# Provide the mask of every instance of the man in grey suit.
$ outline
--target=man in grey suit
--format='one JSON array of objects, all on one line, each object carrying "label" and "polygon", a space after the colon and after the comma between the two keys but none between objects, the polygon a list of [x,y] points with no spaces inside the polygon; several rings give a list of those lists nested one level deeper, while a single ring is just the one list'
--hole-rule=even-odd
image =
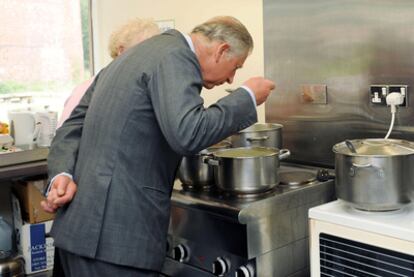
[{"label": "man in grey suit", "polygon": [[[236,70],[240,69],[253,47],[253,41],[247,30],[237,19],[230,17],[216,17],[194,28],[190,35],[185,35],[173,29],[149,39],[130,49],[101,71],[67,121],[58,130],[51,147],[48,162],[49,175],[52,179],[46,209],[52,212],[58,210],[52,231],[66,276],[157,276],[164,261],[170,210],[170,197],[177,167],[183,155],[194,154],[240,130],[249,126],[257,121],[256,106],[264,102],[275,85],[272,81],[259,77],[250,78],[239,89],[205,109],[200,93],[203,86],[208,89],[226,82],[232,83]],[[77,189],[76,195],[68,205],[73,195],[64,192]]]}]

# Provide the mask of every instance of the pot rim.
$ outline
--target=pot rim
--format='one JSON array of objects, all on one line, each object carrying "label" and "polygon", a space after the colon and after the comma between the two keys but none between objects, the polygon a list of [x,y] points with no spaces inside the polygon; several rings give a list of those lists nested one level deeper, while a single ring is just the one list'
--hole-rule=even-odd
[{"label": "pot rim", "polygon": [[[251,147],[242,147],[223,149],[212,153],[213,156],[217,158],[232,159],[253,159],[270,157],[274,156],[278,156],[280,152],[280,149],[276,148],[268,147],[262,147],[255,146]],[[227,152],[231,151],[244,150],[250,150],[253,149],[257,149],[269,151],[269,154],[264,155],[260,156],[253,156],[255,157],[249,156],[237,156],[231,157],[227,156],[220,156],[216,154],[218,154]]]},{"label": "pot rim", "polygon": [[[387,141],[391,144],[395,144],[396,146],[407,150],[407,153],[398,153],[376,154],[372,154],[352,153],[347,147],[345,141],[340,142],[336,144],[332,147],[332,151],[336,154],[344,155],[346,156],[353,157],[382,158],[398,157],[405,156],[413,155],[414,153],[414,143],[410,141],[399,139],[393,139],[373,138],[368,138],[364,139],[359,139],[349,140],[353,143],[364,141]],[[403,144],[407,144],[407,146],[401,145]],[[343,151],[345,148],[347,151]],[[413,148],[410,148],[411,145]]]},{"label": "pot rim", "polygon": [[[239,131],[239,133],[243,133],[260,132],[266,132],[281,129],[283,128],[283,125],[276,123],[256,123],[244,129]],[[257,126],[260,126],[258,130],[253,129]]]}]

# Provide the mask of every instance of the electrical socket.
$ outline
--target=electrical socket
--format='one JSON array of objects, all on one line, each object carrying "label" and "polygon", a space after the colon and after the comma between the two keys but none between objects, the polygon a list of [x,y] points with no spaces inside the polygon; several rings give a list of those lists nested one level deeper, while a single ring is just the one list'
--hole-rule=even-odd
[{"label": "electrical socket", "polygon": [[404,98],[403,103],[400,105],[399,106],[407,107],[408,105],[408,86],[406,85],[389,85],[388,88],[388,93],[391,93],[396,92],[401,94]]},{"label": "electrical socket", "polygon": [[386,97],[388,94],[388,86],[386,85],[371,85],[370,88],[370,103],[374,105],[386,106]]},{"label": "electrical socket", "polygon": [[408,86],[406,85],[371,85],[370,88],[370,102],[372,105],[381,106],[387,106],[386,99],[387,95],[393,92],[401,93],[404,97],[404,101],[403,102],[400,106],[408,107]]}]

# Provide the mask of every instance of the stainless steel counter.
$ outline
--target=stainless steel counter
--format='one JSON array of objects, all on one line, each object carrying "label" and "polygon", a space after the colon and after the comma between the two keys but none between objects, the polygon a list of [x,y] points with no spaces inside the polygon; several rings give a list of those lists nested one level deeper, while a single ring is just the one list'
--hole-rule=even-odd
[{"label": "stainless steel counter", "polygon": [[0,154],[0,180],[4,180],[21,177],[25,176],[25,177],[29,176],[42,175],[47,173],[47,157],[49,152],[49,148],[34,148],[17,152],[7,153]]}]

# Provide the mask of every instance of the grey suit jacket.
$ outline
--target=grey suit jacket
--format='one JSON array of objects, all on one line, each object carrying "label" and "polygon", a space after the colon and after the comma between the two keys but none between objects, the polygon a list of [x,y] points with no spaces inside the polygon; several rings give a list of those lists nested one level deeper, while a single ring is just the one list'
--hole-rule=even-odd
[{"label": "grey suit jacket", "polygon": [[249,93],[241,88],[207,108],[203,108],[203,101],[199,94],[202,87],[202,78],[198,60],[181,34],[174,29],[148,40],[130,49],[100,72],[70,117],[57,132],[51,147],[48,159],[49,176],[53,177],[60,172],[70,172],[78,186],[78,192],[70,204],[59,210],[51,231],[57,247],[82,256],[122,265],[158,270],[162,267],[166,249],[166,239],[169,220],[171,191],[176,171],[182,156],[195,153],[258,121],[256,111]]}]

